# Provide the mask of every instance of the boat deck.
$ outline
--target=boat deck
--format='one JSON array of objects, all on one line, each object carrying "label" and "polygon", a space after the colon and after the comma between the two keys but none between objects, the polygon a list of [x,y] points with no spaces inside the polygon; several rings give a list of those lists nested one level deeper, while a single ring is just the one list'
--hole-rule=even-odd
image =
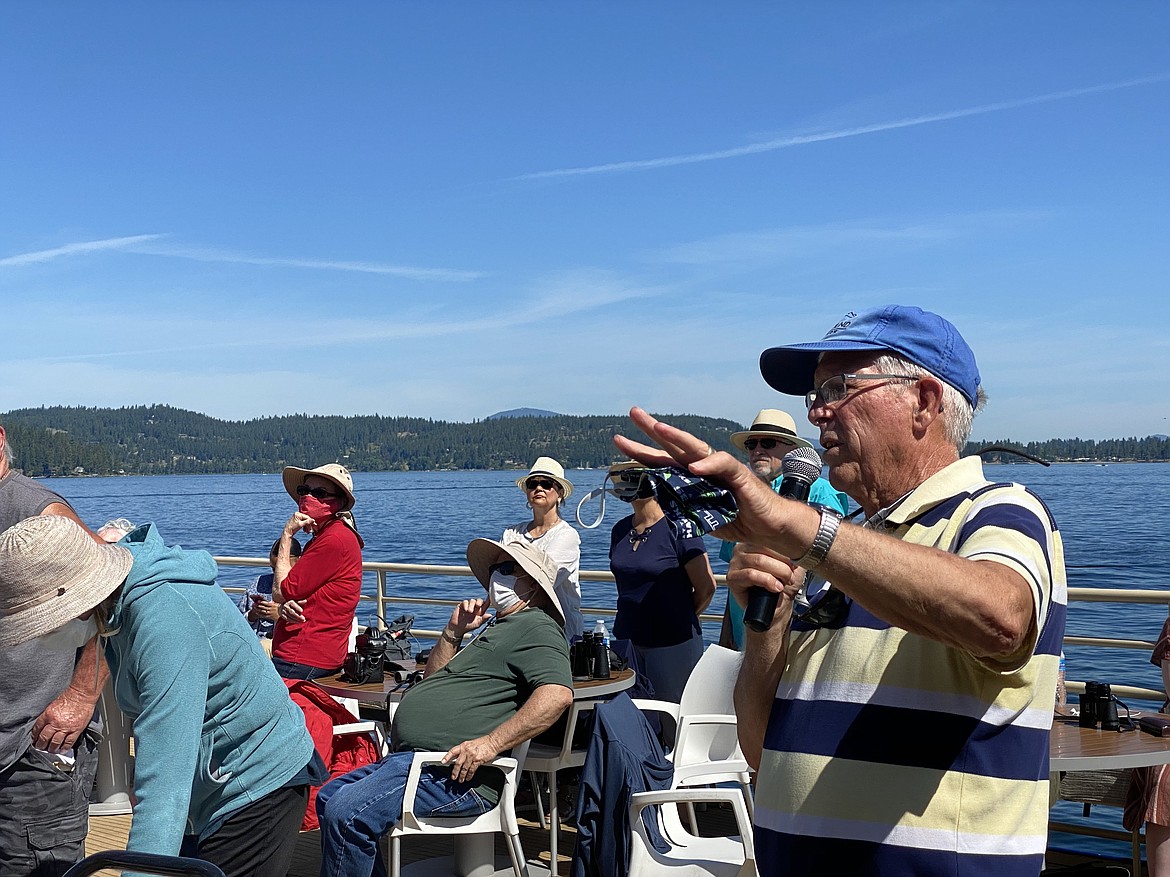
[{"label": "boat deck", "polygon": [[[86,848],[88,853],[104,850],[125,848],[130,826],[130,816],[91,816]],[[549,864],[548,831],[540,829],[533,812],[519,814],[522,845],[529,863],[547,869]],[[318,877],[320,856],[319,835],[316,831],[300,834],[288,877]],[[403,842],[402,853],[404,865],[431,858],[452,855],[452,840],[444,837],[417,837]],[[1128,865],[1128,861],[1100,859],[1066,851],[1050,850],[1047,863],[1055,876],[1061,868],[1082,866],[1090,862],[1103,862]],[[577,836],[574,826],[563,824],[559,839],[557,877],[568,877]],[[734,830],[734,822],[729,811],[713,809],[699,813],[700,832],[727,833]],[[506,860],[508,854],[500,835],[496,836],[496,858]],[[101,877],[115,877],[116,871],[100,871]],[[1147,877],[1143,862],[1143,874],[1138,877]]]},{"label": "boat deck", "polygon": [[[130,815],[113,816],[91,816],[86,846],[87,853],[113,849],[125,849],[131,821]],[[521,841],[529,863],[549,868],[549,832],[539,828],[534,813],[520,813]],[[320,845],[318,831],[301,833],[298,839],[292,866],[287,877],[317,877],[320,863]],[[448,856],[452,854],[452,839],[445,837],[418,837],[405,840],[402,845],[403,865],[435,857]],[[568,877],[576,839],[576,830],[570,825],[562,824],[559,841],[557,874],[561,877]],[[496,856],[505,860],[508,854],[501,835],[496,835]],[[704,822],[713,825],[719,821],[716,813]],[[105,870],[98,873],[104,877],[113,877],[117,872]],[[734,826],[728,812],[727,823]]]}]

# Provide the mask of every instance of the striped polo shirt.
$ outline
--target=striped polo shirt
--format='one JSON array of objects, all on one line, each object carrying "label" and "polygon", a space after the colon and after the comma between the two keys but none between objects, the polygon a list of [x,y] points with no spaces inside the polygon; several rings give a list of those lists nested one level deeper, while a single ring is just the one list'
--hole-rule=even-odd
[{"label": "striped polo shirt", "polygon": [[1048,787],[1048,742],[1067,603],[1063,548],[1057,527],[1043,502],[1020,484],[987,482],[978,457],[966,457],[937,473],[897,503],[877,526],[898,539],[947,551],[968,559],[1001,563],[1018,573],[1032,588],[1037,636],[1006,662],[979,657],[887,624],[851,601],[843,621],[822,629],[793,621],[786,665],[772,708],[765,739],[756,797],[756,852],[761,875],[981,875],[1034,877],[1041,871],[1047,835]]}]

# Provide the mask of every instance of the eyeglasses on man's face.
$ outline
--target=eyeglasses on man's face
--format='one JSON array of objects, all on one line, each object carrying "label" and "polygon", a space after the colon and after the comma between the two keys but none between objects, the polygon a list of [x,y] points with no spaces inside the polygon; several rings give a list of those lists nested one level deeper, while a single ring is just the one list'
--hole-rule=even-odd
[{"label": "eyeglasses on man's face", "polygon": [[848,386],[850,381],[876,380],[916,382],[917,378],[908,376],[883,373],[844,373],[827,378],[816,388],[805,395],[806,408],[810,410],[819,405],[832,405],[842,401],[861,388]]},{"label": "eyeglasses on man's face", "polygon": [[558,484],[550,479],[534,478],[526,479],[525,486],[528,491],[533,491],[539,488],[547,491],[555,489]]},{"label": "eyeglasses on man's face", "polygon": [[297,486],[295,490],[296,494],[300,497],[311,496],[319,500],[324,500],[330,498],[340,498],[339,494],[332,492],[320,487],[311,488],[303,484]]},{"label": "eyeglasses on man's face", "polygon": [[758,447],[767,450],[771,450],[784,443],[772,438],[764,438],[760,439],[754,438],[744,440],[743,445],[746,450],[753,451]]}]

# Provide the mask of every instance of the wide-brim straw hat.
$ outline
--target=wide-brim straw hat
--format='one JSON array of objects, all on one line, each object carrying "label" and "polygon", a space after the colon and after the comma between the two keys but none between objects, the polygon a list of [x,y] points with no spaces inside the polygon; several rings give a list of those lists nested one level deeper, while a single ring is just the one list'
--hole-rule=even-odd
[{"label": "wide-brim straw hat", "polygon": [[506,543],[482,538],[478,538],[469,543],[466,551],[467,561],[478,581],[487,589],[490,583],[490,567],[508,557],[516,561],[536,582],[549,597],[559,623],[563,628],[565,621],[564,611],[555,591],[557,567],[554,561],[544,552],[530,543],[522,540]]},{"label": "wide-brim straw hat", "polygon": [[285,468],[282,473],[283,482],[286,490],[293,499],[299,502],[300,497],[296,495],[296,488],[301,485],[307,475],[317,475],[334,483],[344,494],[345,500],[340,511],[347,511],[355,505],[352,476],[347,468],[337,463],[330,463],[311,469],[306,469],[290,466]]},{"label": "wide-brim straw hat", "polygon": [[812,447],[811,443],[797,435],[795,422],[791,416],[779,409],[762,409],[756,416],[749,430],[733,433],[729,439],[734,445],[745,450],[744,441],[750,438],[772,438],[793,448],[802,447]]},{"label": "wide-brim straw hat", "polygon": [[522,490],[526,490],[525,483],[527,479],[535,475],[543,475],[549,477],[560,485],[563,499],[567,499],[573,493],[573,484],[564,477],[564,468],[558,461],[550,457],[544,456],[538,458],[527,474],[516,481],[516,486]]},{"label": "wide-brim straw hat", "polygon": [[77,523],[64,516],[46,515],[25,519],[0,534],[0,648],[7,649],[53,631],[97,606],[124,582],[133,564],[133,555],[127,548],[113,544],[98,543]]}]

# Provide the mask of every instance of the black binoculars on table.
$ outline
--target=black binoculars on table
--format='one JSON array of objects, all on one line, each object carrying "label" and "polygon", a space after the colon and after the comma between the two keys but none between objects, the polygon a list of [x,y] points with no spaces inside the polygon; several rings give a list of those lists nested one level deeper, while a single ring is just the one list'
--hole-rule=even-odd
[{"label": "black binoculars on table", "polygon": [[1117,706],[1118,702],[1111,692],[1110,685],[1102,682],[1087,682],[1083,693],[1079,695],[1080,705],[1078,718],[1080,727],[1095,728],[1099,725],[1103,731],[1120,731],[1120,723]]}]

